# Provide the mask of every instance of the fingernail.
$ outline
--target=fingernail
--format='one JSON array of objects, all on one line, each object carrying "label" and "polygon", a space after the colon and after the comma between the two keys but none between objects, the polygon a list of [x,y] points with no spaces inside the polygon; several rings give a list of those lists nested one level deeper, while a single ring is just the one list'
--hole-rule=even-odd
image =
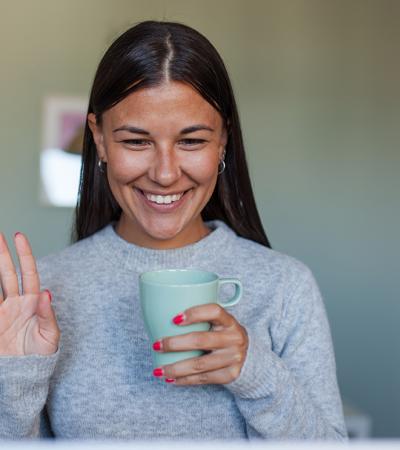
[{"label": "fingernail", "polygon": [[51,292],[47,289],[45,289],[45,292],[48,294],[50,302],[52,301],[52,296]]},{"label": "fingernail", "polygon": [[152,348],[153,346],[153,350],[158,351],[160,351],[162,347],[161,341],[156,341],[155,343],[154,341]]},{"label": "fingernail", "polygon": [[153,370],[153,375],[156,377],[162,377],[164,374],[164,370],[161,368],[157,368]]},{"label": "fingernail", "polygon": [[177,325],[181,323],[185,320],[185,317],[183,313],[181,313],[179,314],[173,318],[173,323]]},{"label": "fingernail", "polygon": [[18,237],[16,236],[23,234],[20,232],[16,232],[14,235],[14,237]]},{"label": "fingernail", "polygon": [[167,383],[173,383],[177,380],[174,379],[166,378],[165,381]]}]

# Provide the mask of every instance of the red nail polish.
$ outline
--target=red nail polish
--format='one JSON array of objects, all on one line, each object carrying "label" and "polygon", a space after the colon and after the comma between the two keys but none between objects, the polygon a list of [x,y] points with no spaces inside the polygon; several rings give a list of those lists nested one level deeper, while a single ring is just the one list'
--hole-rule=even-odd
[{"label": "red nail polish", "polygon": [[52,300],[52,296],[51,292],[47,289],[45,289],[45,293],[46,291],[49,297],[50,303]]},{"label": "red nail polish", "polygon": [[167,383],[173,383],[177,380],[173,379],[166,378],[165,381]]},{"label": "red nail polish", "polygon": [[173,323],[177,325],[181,323],[185,320],[185,317],[183,313],[182,313],[180,314],[179,314],[173,318]]},{"label": "red nail polish", "polygon": [[154,341],[152,348],[153,346],[153,350],[158,351],[162,350],[161,349],[161,341],[156,341],[155,343]]},{"label": "red nail polish", "polygon": [[16,237],[21,234],[23,233],[20,232],[16,232],[14,235],[14,237]]},{"label": "red nail polish", "polygon": [[156,377],[162,377],[164,374],[164,370],[161,368],[157,368],[153,370],[153,375]]}]

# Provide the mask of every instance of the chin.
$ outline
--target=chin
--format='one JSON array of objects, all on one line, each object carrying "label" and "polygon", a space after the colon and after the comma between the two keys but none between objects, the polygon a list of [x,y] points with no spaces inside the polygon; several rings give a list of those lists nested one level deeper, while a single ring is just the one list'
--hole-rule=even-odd
[{"label": "chin", "polygon": [[148,233],[151,239],[159,241],[167,241],[175,238],[177,234],[178,233],[163,233],[157,232],[159,233]]},{"label": "chin", "polygon": [[147,235],[151,238],[155,240],[165,241],[173,239],[181,232],[181,228],[176,226],[174,227],[161,229],[159,228],[157,229],[145,228]]}]

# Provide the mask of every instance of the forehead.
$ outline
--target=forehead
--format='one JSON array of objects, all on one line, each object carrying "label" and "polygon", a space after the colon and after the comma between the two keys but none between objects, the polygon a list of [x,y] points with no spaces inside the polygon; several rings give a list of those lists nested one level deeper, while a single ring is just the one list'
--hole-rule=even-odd
[{"label": "forehead", "polygon": [[209,103],[193,88],[185,83],[177,82],[168,82],[161,85],[153,87],[141,89],[132,93],[125,98],[112,108],[104,113],[104,120],[110,122],[113,126],[128,123],[145,126],[149,128],[167,124],[180,126],[201,123],[216,127],[222,125],[222,119],[218,111]]}]

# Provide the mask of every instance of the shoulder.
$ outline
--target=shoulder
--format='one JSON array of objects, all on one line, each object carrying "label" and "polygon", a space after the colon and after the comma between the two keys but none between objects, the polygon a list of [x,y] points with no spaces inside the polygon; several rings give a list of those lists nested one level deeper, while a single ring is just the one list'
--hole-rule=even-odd
[{"label": "shoulder", "polygon": [[226,257],[231,260],[240,268],[240,272],[244,273],[253,278],[264,282],[276,284],[285,284],[286,290],[295,289],[299,284],[308,282],[313,279],[313,275],[310,269],[305,263],[294,257],[284,253],[267,247],[249,239],[239,236],[230,228],[224,224],[226,231],[230,236],[230,244]]},{"label": "shoulder", "polygon": [[103,234],[105,229],[103,229],[90,236],[74,243],[59,251],[37,259],[37,268],[42,281],[46,283],[46,279],[53,279],[55,275],[58,278],[66,276],[73,276],[82,272],[89,268],[93,267],[95,262],[99,259],[99,254],[101,251],[101,246],[99,237]]},{"label": "shoulder", "polygon": [[271,322],[271,328],[281,327],[281,331],[288,331],[297,324],[307,322],[313,315],[318,316],[321,323],[325,323],[326,317],[324,302],[319,287],[311,269],[302,261],[294,257],[272,249],[250,240],[234,235],[234,243],[231,247],[230,255],[236,268],[236,275],[242,278],[248,287],[248,292],[251,292],[251,302],[248,302],[249,314],[252,317],[266,318],[266,312]]}]

